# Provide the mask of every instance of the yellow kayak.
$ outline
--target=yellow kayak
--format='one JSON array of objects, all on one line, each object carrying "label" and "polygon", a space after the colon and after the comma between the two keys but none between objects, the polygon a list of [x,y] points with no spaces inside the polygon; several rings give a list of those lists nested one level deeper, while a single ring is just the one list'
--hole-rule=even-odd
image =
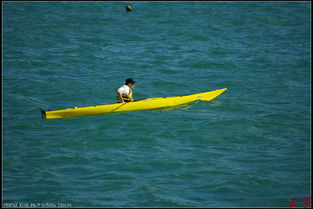
[{"label": "yellow kayak", "polygon": [[131,102],[110,104],[94,106],[74,108],[72,108],[61,110],[57,110],[47,111],[41,110],[42,117],[47,119],[62,118],[67,118],[83,116],[89,116],[103,114],[115,113],[131,111],[137,111],[158,109],[161,108],[178,106],[199,100],[209,101],[213,99],[223,93],[227,88],[201,93],[191,95],[181,96],[167,97],[153,98],[149,98],[137,101]]}]

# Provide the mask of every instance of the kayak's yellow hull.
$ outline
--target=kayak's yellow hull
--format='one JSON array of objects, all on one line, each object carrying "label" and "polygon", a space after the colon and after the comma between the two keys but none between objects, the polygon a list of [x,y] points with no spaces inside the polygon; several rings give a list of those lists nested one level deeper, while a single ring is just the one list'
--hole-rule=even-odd
[{"label": "kayak's yellow hull", "polygon": [[209,101],[213,99],[228,89],[226,88],[222,89],[208,92],[190,95],[184,96],[166,97],[154,98],[150,98],[133,102],[121,103],[94,106],[75,108],[71,108],[62,110],[46,111],[42,111],[42,116],[47,119],[60,118],[67,118],[83,116],[87,116],[103,114],[124,112],[129,111],[136,111],[149,110],[176,106],[185,104],[199,100]]}]

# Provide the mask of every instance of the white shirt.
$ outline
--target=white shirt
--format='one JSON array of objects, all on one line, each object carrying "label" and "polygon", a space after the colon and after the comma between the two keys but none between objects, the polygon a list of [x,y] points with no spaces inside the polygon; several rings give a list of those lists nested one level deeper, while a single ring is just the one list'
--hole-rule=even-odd
[{"label": "white shirt", "polygon": [[122,95],[128,95],[130,92],[130,87],[126,85],[121,86],[118,90],[118,91],[122,93]]}]

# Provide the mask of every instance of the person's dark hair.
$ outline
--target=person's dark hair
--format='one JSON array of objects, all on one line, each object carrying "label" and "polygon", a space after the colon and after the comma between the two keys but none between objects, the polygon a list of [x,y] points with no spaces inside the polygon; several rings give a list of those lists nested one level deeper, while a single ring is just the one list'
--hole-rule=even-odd
[{"label": "person's dark hair", "polygon": [[128,85],[130,83],[135,84],[135,82],[132,78],[128,78],[127,80],[126,78],[125,85]]}]

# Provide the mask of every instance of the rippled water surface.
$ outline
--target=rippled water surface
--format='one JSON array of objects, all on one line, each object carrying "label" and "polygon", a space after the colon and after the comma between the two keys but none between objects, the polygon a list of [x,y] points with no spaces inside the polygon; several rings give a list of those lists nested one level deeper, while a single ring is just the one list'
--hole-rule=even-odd
[{"label": "rippled water surface", "polygon": [[[134,11],[126,13],[125,2],[3,2],[3,71],[2,75],[3,101],[3,204],[53,204],[66,203],[74,207],[287,207],[293,197],[305,198],[310,195],[310,148],[311,144],[310,113],[310,32],[310,2],[130,2]],[[66,119],[42,120],[39,109],[64,109],[70,107],[115,103],[115,91],[127,77],[133,77],[137,82],[134,91],[134,98],[178,96],[225,88],[229,89],[211,102],[197,102],[188,107],[165,111],[151,111],[133,112]]]}]

